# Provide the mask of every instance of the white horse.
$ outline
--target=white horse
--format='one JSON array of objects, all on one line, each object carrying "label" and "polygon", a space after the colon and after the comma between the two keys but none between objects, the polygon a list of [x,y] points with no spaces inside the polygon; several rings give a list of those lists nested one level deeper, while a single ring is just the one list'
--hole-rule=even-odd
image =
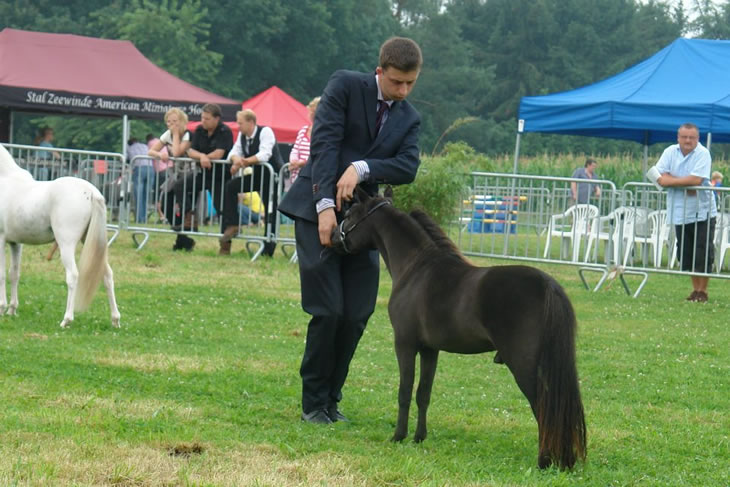
[{"label": "white horse", "polygon": [[[44,244],[56,241],[60,250],[61,259],[65,268],[68,291],[65,315],[59,326],[68,327],[74,319],[74,311],[82,311],[88,308],[102,279],[106,288],[111,312],[111,322],[114,327],[120,327],[120,313],[116,304],[112,270],[108,263],[106,228],[106,208],[104,198],[95,186],[80,178],[64,177],[51,181],[35,181],[27,171],[19,167],[6,149],[0,144],[0,314],[16,315],[18,305],[18,288],[22,244]],[[11,250],[11,263],[10,274],[11,296],[9,306],[6,300],[5,245],[7,241]],[[82,238],[84,242],[78,269],[75,260],[75,248]]]}]

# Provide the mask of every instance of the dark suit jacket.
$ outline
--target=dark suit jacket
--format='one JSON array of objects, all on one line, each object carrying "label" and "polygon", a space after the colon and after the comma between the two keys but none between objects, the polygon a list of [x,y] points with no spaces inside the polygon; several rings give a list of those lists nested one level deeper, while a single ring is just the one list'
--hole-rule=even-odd
[{"label": "dark suit jacket", "polygon": [[408,101],[393,102],[387,120],[379,134],[374,133],[377,108],[377,86],[374,73],[368,74],[349,71],[337,71],[331,77],[322,96],[315,115],[310,150],[310,159],[302,169],[293,185],[279,206],[279,211],[293,218],[300,218],[317,223],[316,202],[323,198],[335,199],[337,181],[352,162],[363,160],[367,161],[370,171],[369,181],[361,183],[361,187],[371,194],[377,193],[378,183],[405,184],[414,180],[419,163],[418,137],[420,126],[420,116]]}]

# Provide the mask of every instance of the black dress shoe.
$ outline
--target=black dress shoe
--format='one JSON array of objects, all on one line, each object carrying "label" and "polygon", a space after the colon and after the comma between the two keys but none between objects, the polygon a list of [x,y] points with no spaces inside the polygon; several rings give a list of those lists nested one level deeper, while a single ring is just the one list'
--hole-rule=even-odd
[{"label": "black dress shoe", "polygon": [[330,418],[332,422],[342,421],[343,422],[349,422],[349,419],[345,416],[338,410],[336,406],[333,406],[328,409],[327,414]]},{"label": "black dress shoe", "polygon": [[309,413],[302,413],[301,418],[302,421],[314,424],[329,424],[333,423],[332,419],[330,418],[325,410],[316,410]]},{"label": "black dress shoe", "polygon": [[273,257],[276,247],[276,242],[270,242],[266,241],[268,242],[264,242],[263,248],[262,255],[269,257]]}]

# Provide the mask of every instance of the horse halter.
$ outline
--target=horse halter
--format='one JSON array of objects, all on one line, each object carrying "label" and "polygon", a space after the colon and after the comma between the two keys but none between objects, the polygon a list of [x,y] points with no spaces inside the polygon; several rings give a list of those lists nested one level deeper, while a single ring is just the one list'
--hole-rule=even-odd
[{"label": "horse halter", "polygon": [[344,225],[347,218],[343,219],[340,223],[338,227],[339,232],[340,236],[340,240],[345,253],[349,254],[351,253],[347,246],[346,241],[347,235],[351,232],[362,222],[366,219],[377,210],[386,205],[390,205],[391,204],[390,200],[382,200],[370,209],[369,209],[365,215],[354,223],[349,229],[345,230]]}]

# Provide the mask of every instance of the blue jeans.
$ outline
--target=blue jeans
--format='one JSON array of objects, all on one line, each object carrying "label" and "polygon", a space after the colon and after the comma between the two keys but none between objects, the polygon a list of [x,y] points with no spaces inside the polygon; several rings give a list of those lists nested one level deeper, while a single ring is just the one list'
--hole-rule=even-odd
[{"label": "blue jeans", "polygon": [[137,223],[146,223],[147,219],[147,198],[149,193],[155,182],[155,172],[153,166],[134,166],[132,177],[133,187],[136,202],[135,209],[135,217]]},{"label": "blue jeans", "polygon": [[254,224],[259,223],[260,215],[251,211],[251,210],[248,206],[238,203],[239,217],[239,225],[248,225],[249,221]]}]

